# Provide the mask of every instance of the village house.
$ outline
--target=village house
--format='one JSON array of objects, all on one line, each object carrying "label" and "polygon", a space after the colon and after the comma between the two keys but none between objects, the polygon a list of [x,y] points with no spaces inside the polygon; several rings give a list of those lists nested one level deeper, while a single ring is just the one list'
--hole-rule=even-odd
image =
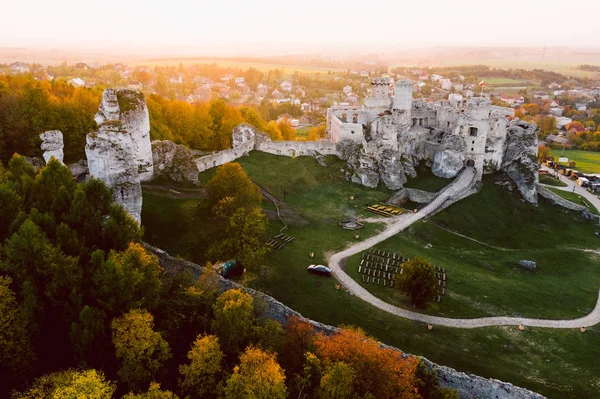
[{"label": "village house", "polygon": [[279,92],[279,90],[275,89],[271,94],[271,98],[276,100],[283,99],[285,97],[283,93]]},{"label": "village house", "polygon": [[537,92],[533,94],[534,99],[539,99],[545,101],[543,100],[548,100],[550,97],[547,93],[543,92]]},{"label": "village house", "polygon": [[452,88],[452,81],[449,79],[440,79],[439,81],[441,85],[441,88],[444,90],[450,91]]},{"label": "village house", "polygon": [[281,123],[288,122],[288,123],[293,119],[291,115],[287,113],[286,113],[279,115],[276,121],[277,124]]},{"label": "village house", "polygon": [[198,85],[209,85],[213,82],[212,81],[210,78],[196,75],[193,79],[193,82]]},{"label": "village house", "polygon": [[197,102],[198,101],[205,101],[211,98],[211,89],[207,87],[199,87],[194,90],[194,96]]},{"label": "village house", "polygon": [[177,74],[179,75],[174,76],[169,79],[169,83],[174,84],[182,84],[183,82],[184,76],[181,74]]},{"label": "village house", "polygon": [[20,62],[15,62],[9,65],[12,72],[17,73],[29,73],[30,71],[28,64]]},{"label": "village house", "polygon": [[235,79],[234,80],[236,85],[241,85],[245,84],[245,78],[243,77],[235,77]]},{"label": "village house", "polygon": [[262,84],[258,84],[256,91],[257,95],[264,98],[265,97],[267,96],[269,88],[270,87],[266,85],[261,83]]},{"label": "village house", "polygon": [[85,81],[80,78],[76,77],[77,78],[70,79],[67,83],[75,87],[85,87]]},{"label": "village house", "polygon": [[224,75],[219,79],[223,82],[228,82],[235,77],[234,76],[233,74],[227,74],[225,75]]},{"label": "village house", "polygon": [[342,90],[345,95],[350,95],[348,94],[352,93],[352,87],[349,85],[347,85],[343,87],[343,90]]},{"label": "village house", "polygon": [[136,80],[134,80],[128,82],[128,89],[133,90],[141,91],[143,86],[142,83]]},{"label": "village house", "polygon": [[306,112],[310,112],[312,109],[312,107],[310,103],[304,102],[306,103],[302,103],[301,106],[302,111]]},{"label": "village house", "polygon": [[285,91],[291,91],[293,86],[291,82],[287,81],[285,81],[280,84],[281,89]]}]

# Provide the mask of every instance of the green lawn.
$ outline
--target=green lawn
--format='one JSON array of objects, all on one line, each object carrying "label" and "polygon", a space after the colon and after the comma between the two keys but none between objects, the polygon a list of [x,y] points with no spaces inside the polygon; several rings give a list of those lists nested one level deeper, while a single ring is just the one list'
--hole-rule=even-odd
[{"label": "green lawn", "polygon": [[539,174],[539,181],[542,185],[543,184],[560,187],[565,187],[568,185],[567,184],[551,176],[543,174]]},{"label": "green lawn", "polygon": [[[563,198],[575,203],[579,205],[585,205],[591,212],[595,214],[599,214],[599,213],[595,206],[584,197],[574,192],[566,191],[549,187],[549,189]],[[578,189],[583,190],[583,187]]]},{"label": "green lawn", "polygon": [[[582,173],[587,173],[596,174],[600,173],[600,152],[587,151],[575,150],[567,150],[567,148],[564,152],[564,157],[567,157],[571,162],[571,160],[576,162],[576,165],[574,169]],[[555,157],[555,160],[558,160],[562,153],[562,149],[551,149],[551,155]]]},{"label": "green lawn", "polygon": [[[339,170],[344,164],[331,156],[328,168],[319,166],[313,158],[288,158],[254,152],[239,161],[251,177],[277,197],[286,201],[282,207],[293,222],[286,233],[297,238],[291,244],[268,255],[265,263],[269,271],[267,277],[257,277],[248,283],[262,290],[308,317],[332,325],[346,324],[359,326],[383,342],[443,364],[486,377],[493,377],[535,390],[551,397],[596,397],[600,384],[600,328],[590,327],[584,335],[577,330],[528,329],[522,333],[513,327],[493,327],[468,330],[436,327],[429,332],[424,324],[402,319],[376,309],[335,286],[335,279],[309,275],[305,270],[309,263],[324,263],[328,255],[356,241],[352,233],[338,227],[337,222],[344,217],[365,215],[363,204],[383,201],[391,192],[382,188],[372,190],[347,182]],[[447,269],[448,294],[439,305],[432,306],[427,312],[454,317],[465,315],[506,314],[536,315],[550,317],[583,315],[593,307],[600,283],[598,258],[572,248],[597,248],[600,241],[594,236],[595,226],[579,217],[543,202],[536,207],[527,204],[486,177],[482,191],[452,206],[433,218],[419,223],[378,246],[411,256],[420,255]],[[145,188],[143,222],[147,241],[177,255],[199,262],[206,258],[205,249],[210,242],[213,226],[202,199],[176,198]],[[450,181],[421,174],[409,184],[433,190]],[[519,270],[514,263],[523,258],[538,262],[539,271],[533,273]],[[381,225],[367,225],[360,233],[360,241],[381,229]],[[281,222],[273,220],[268,222],[269,234],[276,234],[281,228]],[[481,244],[446,231],[440,227],[471,237],[489,245]],[[215,173],[211,170],[201,174],[200,179],[205,182]],[[354,259],[348,259],[348,271],[356,267]],[[273,210],[271,205],[264,203],[265,211]],[[308,256],[310,251],[315,251],[315,259]],[[511,249],[505,251],[491,246]]]}]

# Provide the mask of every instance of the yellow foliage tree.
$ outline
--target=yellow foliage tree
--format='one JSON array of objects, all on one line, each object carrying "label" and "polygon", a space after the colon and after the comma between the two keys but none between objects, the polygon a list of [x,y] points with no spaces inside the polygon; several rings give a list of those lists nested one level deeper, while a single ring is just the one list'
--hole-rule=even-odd
[{"label": "yellow foliage tree", "polygon": [[154,317],[145,310],[135,309],[113,320],[111,324],[112,330],[112,341],[116,349],[116,357],[120,360],[121,364],[118,374],[123,382],[127,383],[131,389],[138,390],[150,382],[161,368],[165,361],[172,356],[167,342],[162,338],[161,334],[153,330]]},{"label": "yellow foliage tree", "polygon": [[227,382],[225,389],[225,399],[284,399],[287,395],[284,372],[275,359],[275,355],[263,351],[257,348],[252,347],[248,347],[244,353],[240,356],[240,364],[234,368],[234,372]]},{"label": "yellow foliage tree", "polygon": [[202,397],[208,394],[214,394],[217,382],[217,377],[222,369],[223,353],[220,348],[217,337],[212,335],[202,336],[199,335],[196,339],[187,355],[191,363],[179,366],[179,371],[182,376],[179,382],[181,390],[192,397]]}]

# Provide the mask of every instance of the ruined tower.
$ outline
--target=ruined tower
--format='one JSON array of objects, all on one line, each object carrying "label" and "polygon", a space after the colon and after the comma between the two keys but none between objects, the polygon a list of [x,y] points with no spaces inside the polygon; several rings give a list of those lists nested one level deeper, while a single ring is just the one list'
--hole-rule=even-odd
[{"label": "ruined tower", "polygon": [[411,127],[411,111],[413,103],[413,98],[412,94],[413,88],[413,83],[409,80],[398,80],[395,85],[394,90],[394,97],[392,106],[393,120],[397,127],[398,132],[405,132]]}]

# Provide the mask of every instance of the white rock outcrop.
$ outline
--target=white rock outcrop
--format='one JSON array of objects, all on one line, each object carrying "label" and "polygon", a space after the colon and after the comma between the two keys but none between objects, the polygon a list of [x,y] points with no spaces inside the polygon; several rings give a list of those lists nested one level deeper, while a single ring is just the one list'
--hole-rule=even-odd
[{"label": "white rock outcrop", "polygon": [[86,138],[86,154],[90,175],[103,181],[113,189],[114,197],[137,222],[141,222],[142,194],[140,182],[150,180],[153,176],[153,166],[152,149],[149,132],[149,117],[144,95],[135,91],[123,89],[106,89],[95,120],[99,126],[98,130],[89,134]]},{"label": "white rock outcrop", "polygon": [[503,158],[502,169],[515,183],[525,200],[533,204],[537,204],[537,187],[539,180],[539,166],[537,158],[538,142],[536,132],[537,126],[520,120],[516,120],[509,122]]},{"label": "white rock outcrop", "polygon": [[186,147],[182,145],[178,145],[168,140],[158,140],[152,142],[152,148],[155,177],[160,177],[179,182],[190,182],[196,185],[198,184],[198,169],[192,152]]},{"label": "white rock outcrop", "polygon": [[465,154],[467,150],[464,140],[458,136],[446,136],[443,140],[440,147],[433,157],[432,172],[436,176],[444,178],[454,178],[464,166],[465,158]]},{"label": "white rock outcrop", "polygon": [[61,131],[57,130],[47,131],[41,134],[40,138],[42,141],[41,148],[43,152],[44,150],[43,156],[46,163],[53,157],[57,159],[61,163],[63,163],[64,154],[63,150],[64,146],[63,139],[63,135]]}]

